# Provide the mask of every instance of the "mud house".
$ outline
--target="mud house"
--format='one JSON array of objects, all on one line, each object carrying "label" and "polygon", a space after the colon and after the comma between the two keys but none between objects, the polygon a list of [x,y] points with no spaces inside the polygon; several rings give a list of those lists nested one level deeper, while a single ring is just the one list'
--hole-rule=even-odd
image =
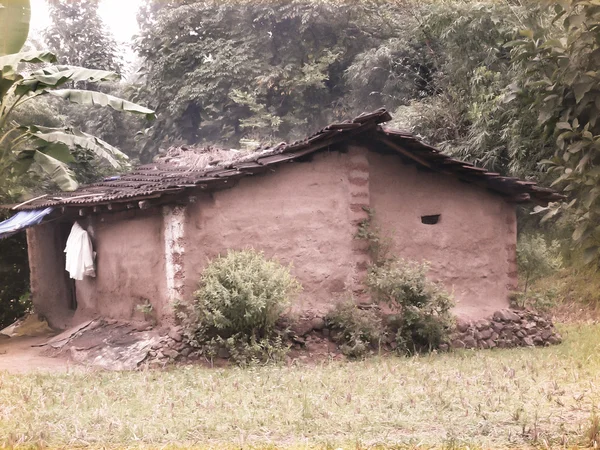
[{"label": "mud house", "polygon": [[[40,224],[27,229],[33,301],[38,312],[46,316],[52,326],[63,328],[76,321],[95,316],[123,319],[139,318],[140,305],[150,304],[159,321],[171,321],[174,301],[191,296],[206,261],[227,250],[252,247],[289,264],[305,289],[292,307],[298,311],[324,312],[347,291],[360,291],[369,259],[365,243],[355,238],[358,224],[366,217],[365,208],[374,209],[377,226],[392,240],[394,252],[402,257],[431,262],[431,277],[444,283],[457,300],[456,313],[471,318],[484,317],[508,305],[510,292],[516,285],[516,205],[525,202],[544,204],[558,197],[556,193],[531,182],[501,176],[445,155],[409,134],[381,126],[392,117],[383,109],[343,123],[336,123],[301,141],[262,148],[252,153],[228,151],[206,152],[200,149],[173,148],[154,163],[143,165],[129,173],[80,188],[75,192],[41,198],[18,207],[21,211],[51,208]],[[75,221],[89,233],[95,253],[95,276],[72,281],[65,270],[65,243]]]}]

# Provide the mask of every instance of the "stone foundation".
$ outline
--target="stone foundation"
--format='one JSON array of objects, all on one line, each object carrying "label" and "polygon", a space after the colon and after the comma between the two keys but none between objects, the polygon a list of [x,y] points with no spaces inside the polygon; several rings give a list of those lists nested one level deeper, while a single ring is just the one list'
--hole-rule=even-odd
[{"label": "stone foundation", "polygon": [[197,349],[184,342],[182,331],[181,327],[172,327],[165,333],[163,332],[158,342],[152,346],[144,362],[150,367],[157,368],[176,362],[189,362],[196,361],[201,358],[201,352]]},{"label": "stone foundation", "polygon": [[558,344],[562,341],[562,337],[556,330],[551,320],[543,315],[529,310],[504,309],[494,313],[491,318],[472,321],[457,318],[457,325],[456,330],[451,339],[451,348],[473,348],[486,349],[496,347],[500,348],[521,347],[544,346]]},{"label": "stone foundation", "polygon": [[[451,338],[451,349],[481,349],[544,346],[558,344],[563,340],[549,318],[539,313],[527,310],[504,309],[494,313],[489,319],[469,320],[457,319],[457,327]],[[310,315],[290,325],[291,331],[288,337],[291,350],[335,354],[340,353],[335,342],[335,330],[328,329],[324,319]],[[158,367],[175,362],[191,362],[200,360],[204,357],[201,349],[193,348],[184,342],[181,327],[171,327],[168,333],[164,332],[148,354],[146,362],[150,367]],[[392,352],[396,347],[391,334],[390,341],[383,342],[383,349]],[[229,354],[219,352],[218,359],[227,359]],[[440,350],[448,350],[445,344]]]}]

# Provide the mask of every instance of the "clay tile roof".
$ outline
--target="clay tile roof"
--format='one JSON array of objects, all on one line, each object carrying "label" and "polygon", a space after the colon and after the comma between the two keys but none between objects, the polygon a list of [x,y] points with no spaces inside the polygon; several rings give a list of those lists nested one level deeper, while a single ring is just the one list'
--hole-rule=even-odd
[{"label": "clay tile roof", "polygon": [[379,125],[392,119],[391,115],[383,108],[370,113],[364,113],[352,120],[332,124],[305,139],[291,143],[282,142],[274,146],[259,146],[254,152],[209,148],[202,149],[183,147],[173,147],[154,162],[136,167],[131,172],[118,176],[109,177],[100,182],[83,186],[73,192],[49,195],[19,206],[16,210],[27,210],[51,206],[84,207],[121,202],[128,202],[160,197],[170,194],[178,194],[192,188],[209,190],[231,185],[234,179],[267,170],[268,166],[290,161],[346,141],[368,137],[370,142],[377,141],[389,151],[398,153],[405,159],[435,171],[455,176],[462,180],[473,183],[519,202],[533,201],[542,204],[564,198],[551,189],[539,187],[534,181],[525,181],[510,177],[504,177],[446,155],[407,132],[383,127]]}]

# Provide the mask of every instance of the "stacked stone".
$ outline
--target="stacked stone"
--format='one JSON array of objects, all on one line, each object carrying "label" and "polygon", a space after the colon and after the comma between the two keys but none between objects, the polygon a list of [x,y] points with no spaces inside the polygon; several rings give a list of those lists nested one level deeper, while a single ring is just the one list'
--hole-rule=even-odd
[{"label": "stacked stone", "polygon": [[[543,315],[529,310],[523,310],[503,309],[494,313],[490,318],[471,321],[458,318],[457,325],[451,339],[451,348],[481,349],[544,346],[558,344],[562,341],[551,320]],[[153,345],[145,361],[150,367],[158,367],[177,362],[190,362],[202,358],[202,352],[185,343],[183,337],[181,327],[172,327]],[[320,343],[327,340],[335,341],[335,330],[328,330],[324,318],[311,316],[296,322],[291,326],[290,342],[294,349],[310,348],[316,341]],[[221,358],[229,358],[228,354],[222,349],[217,356]],[[447,346],[443,345],[443,350],[448,350]]]},{"label": "stacked stone", "polygon": [[563,340],[549,318],[530,310],[522,310],[504,309],[494,313],[489,319],[481,319],[474,321],[467,321],[463,319],[458,319],[456,329],[452,337],[451,344],[452,348],[478,348],[485,349],[497,347],[502,348],[544,346],[558,344]]},{"label": "stacked stone", "polygon": [[188,361],[196,360],[200,357],[199,352],[188,344],[184,342],[181,328],[177,327],[173,327],[169,329],[167,334],[163,335],[157,343],[152,346],[145,361],[151,367],[157,367],[166,365],[174,362],[190,360]]}]

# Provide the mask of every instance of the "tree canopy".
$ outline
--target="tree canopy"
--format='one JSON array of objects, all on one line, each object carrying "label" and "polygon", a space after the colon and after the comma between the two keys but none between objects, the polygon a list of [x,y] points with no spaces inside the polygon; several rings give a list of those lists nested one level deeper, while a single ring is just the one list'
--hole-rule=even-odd
[{"label": "tree canopy", "polygon": [[44,33],[44,38],[49,50],[56,55],[64,65],[84,66],[96,69],[112,71],[120,73],[121,69],[121,63],[119,59],[119,50],[115,41],[100,18],[98,11],[100,0],[73,1],[67,0],[47,0],[50,9],[51,25]]}]

